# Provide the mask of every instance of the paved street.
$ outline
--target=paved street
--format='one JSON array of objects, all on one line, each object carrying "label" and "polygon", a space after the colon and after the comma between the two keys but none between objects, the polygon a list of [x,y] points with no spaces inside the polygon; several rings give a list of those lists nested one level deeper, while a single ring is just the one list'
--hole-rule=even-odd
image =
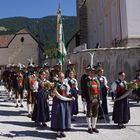
[{"label": "paved street", "polygon": [[[50,128],[50,123],[47,123],[48,127],[44,129],[37,128],[34,122],[32,122],[30,118],[27,117],[26,104],[24,100],[24,108],[15,108],[15,104],[12,102],[7,100],[7,95],[5,91],[4,87],[0,86],[0,140],[12,140],[10,139],[19,140],[33,140],[31,139],[37,140],[50,139],[48,140],[55,139],[59,139],[56,136],[55,132],[51,131]],[[94,134],[96,133],[91,134],[87,133],[87,125],[85,117],[84,113],[80,113],[75,117],[76,121],[72,123],[72,127],[71,131],[67,132],[66,131],[67,136],[66,138],[62,138],[62,139],[67,140],[74,140],[72,139],[81,140],[131,140],[129,139],[136,140],[140,140],[140,104],[138,104],[134,101],[130,101],[131,109],[131,119],[129,123],[127,124],[126,129],[119,129],[114,125],[112,121],[106,121],[106,124],[104,120],[98,120],[97,127],[98,128],[100,132],[99,134]],[[108,98],[109,114],[109,119],[111,120],[112,115],[112,111],[113,101],[112,103],[109,96]],[[82,105],[80,100],[79,99],[79,104],[80,112],[82,111]]]}]

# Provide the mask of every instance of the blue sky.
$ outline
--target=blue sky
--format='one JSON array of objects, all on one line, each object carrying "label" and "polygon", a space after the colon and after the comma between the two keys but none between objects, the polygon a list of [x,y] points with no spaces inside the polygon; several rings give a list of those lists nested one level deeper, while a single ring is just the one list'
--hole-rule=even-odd
[{"label": "blue sky", "polygon": [[76,0],[0,0],[0,18],[5,18],[10,17],[21,16],[33,18],[39,18],[50,15],[56,15],[59,1],[60,1],[62,15],[76,16]]}]

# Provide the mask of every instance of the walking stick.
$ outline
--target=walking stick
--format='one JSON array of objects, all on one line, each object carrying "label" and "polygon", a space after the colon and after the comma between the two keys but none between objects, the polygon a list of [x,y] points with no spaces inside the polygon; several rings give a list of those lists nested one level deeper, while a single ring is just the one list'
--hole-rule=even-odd
[{"label": "walking stick", "polygon": [[99,105],[103,114],[105,124],[107,124],[107,122],[104,111],[101,104],[99,102]]}]

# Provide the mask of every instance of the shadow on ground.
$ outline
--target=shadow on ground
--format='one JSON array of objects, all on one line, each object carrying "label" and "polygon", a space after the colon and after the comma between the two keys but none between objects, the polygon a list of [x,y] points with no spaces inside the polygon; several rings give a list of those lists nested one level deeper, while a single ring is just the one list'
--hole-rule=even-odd
[{"label": "shadow on ground", "polygon": [[5,124],[15,125],[27,127],[36,127],[36,124],[33,122],[26,122],[12,121],[0,121],[0,123]]},{"label": "shadow on ground", "polygon": [[12,111],[0,110],[0,116],[27,116],[24,114],[28,112],[24,111]]},{"label": "shadow on ground", "polygon": [[10,138],[14,138],[19,137],[20,138],[27,137],[42,138],[48,139],[51,140],[55,140],[56,138],[56,133],[50,132],[46,132],[42,133],[44,132],[32,131],[11,131],[7,134],[0,133],[0,136]]},{"label": "shadow on ground", "polygon": [[15,105],[2,104],[0,104],[0,107],[15,107]]},{"label": "shadow on ground", "polygon": [[138,103],[135,101],[131,102],[133,101],[129,102],[131,108],[132,107],[140,107],[140,103]]}]

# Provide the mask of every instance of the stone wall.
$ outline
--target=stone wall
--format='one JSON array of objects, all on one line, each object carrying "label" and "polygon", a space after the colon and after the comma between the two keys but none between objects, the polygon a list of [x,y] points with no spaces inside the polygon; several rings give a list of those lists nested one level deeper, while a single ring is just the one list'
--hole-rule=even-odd
[{"label": "stone wall", "polygon": [[[86,66],[91,63],[91,57],[88,52],[94,53],[93,61],[93,65],[95,65],[99,62],[101,62],[108,80],[110,84],[117,78],[118,74],[118,72],[123,71],[126,73],[126,80],[128,81],[134,78],[136,69],[140,68],[140,47],[119,47],[117,48],[105,48],[93,49],[89,49],[85,51],[82,51],[77,53],[73,53],[67,56],[65,59],[66,60],[70,58],[72,62],[76,64],[76,68],[78,81],[79,81],[81,76],[84,72],[83,67]],[[66,63],[64,67],[66,68]]]}]

